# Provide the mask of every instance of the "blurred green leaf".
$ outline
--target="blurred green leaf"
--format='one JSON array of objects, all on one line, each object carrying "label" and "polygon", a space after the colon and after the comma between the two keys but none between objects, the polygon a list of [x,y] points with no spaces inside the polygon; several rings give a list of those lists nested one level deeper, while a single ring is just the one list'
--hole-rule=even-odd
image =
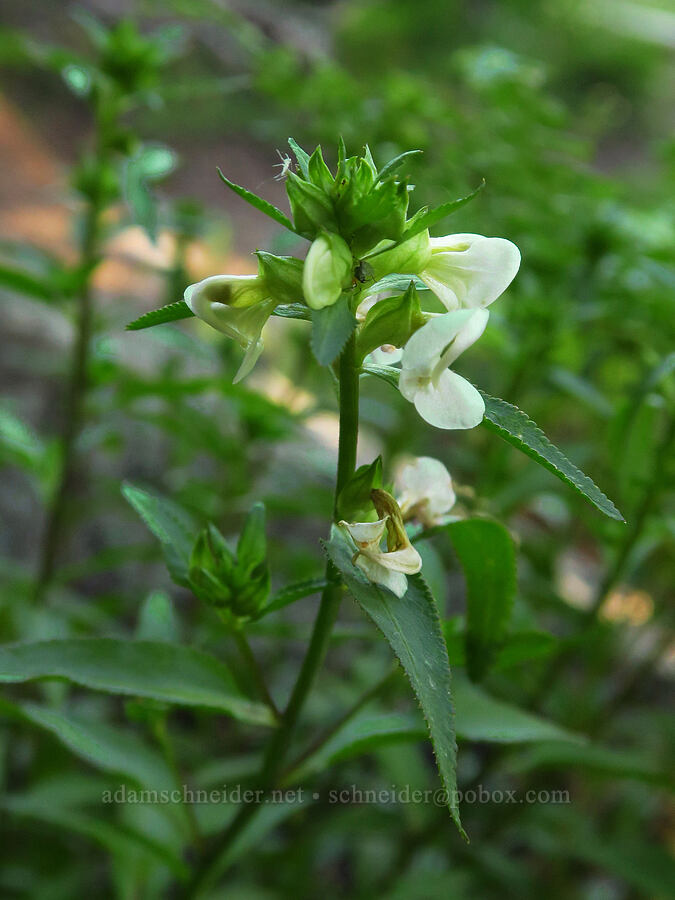
[{"label": "blurred green leaf", "polygon": [[0,647],[0,682],[15,683],[46,678],[64,679],[91,689],[116,694],[150,698],[175,705],[201,707],[223,712],[243,721],[258,725],[273,725],[271,712],[263,705],[247,700],[239,691],[230,672],[223,663],[199,650],[165,642],[132,641],[107,638],[82,638],[44,641]]},{"label": "blurred green leaf", "polygon": [[122,494],[134,508],[148,527],[161,543],[167,566],[172,577],[178,584],[189,587],[189,559],[197,535],[198,527],[193,517],[177,504],[165,497],[127,483],[122,486]]},{"label": "blurred green leaf", "polygon": [[475,680],[480,680],[491,666],[498,647],[503,641],[511,613],[516,587],[516,566],[514,546],[508,531],[501,524],[492,520],[473,518],[449,524],[446,529],[463,569],[467,588],[466,602],[467,612],[466,619],[467,663],[470,676]]},{"label": "blurred green leaf", "polygon": [[83,718],[31,703],[12,704],[2,699],[0,703],[0,712],[20,717],[51,733],[75,754],[101,770],[129,778],[140,785],[157,790],[170,790],[176,787],[175,779],[163,758],[134,733],[119,726],[93,720],[91,717]]}]

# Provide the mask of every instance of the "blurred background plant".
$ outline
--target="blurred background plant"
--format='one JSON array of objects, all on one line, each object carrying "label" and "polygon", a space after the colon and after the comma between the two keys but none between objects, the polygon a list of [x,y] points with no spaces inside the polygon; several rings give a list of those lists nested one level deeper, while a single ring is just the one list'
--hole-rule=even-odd
[{"label": "blurred background plant", "polygon": [[[613,497],[629,523],[625,527],[597,516],[555,479],[482,433],[450,434],[417,427],[414,411],[373,379],[363,384],[361,457],[405,452],[441,458],[452,472],[463,511],[492,514],[507,525],[520,550],[510,646],[483,679],[494,701],[480,727],[459,717],[461,788],[570,790],[570,805],[469,805],[462,810],[471,845],[458,840],[446,811],[427,805],[317,805],[294,814],[286,806],[259,821],[228,882],[227,897],[315,896],[318,880],[329,897],[529,896],[670,897],[673,825],[666,798],[673,737],[665,706],[672,681],[673,489],[673,214],[663,200],[672,192],[675,145],[663,128],[673,101],[674,14],[664,4],[553,2],[295,2],[91,2],[65,7],[32,0],[7,8],[2,36],[0,271],[4,342],[0,415],[2,642],[95,635],[186,642],[231,661],[242,689],[256,693],[255,672],[237,662],[242,646],[224,638],[216,616],[168,579],[160,553],[118,488],[124,478],[171,497],[198,524],[214,521],[228,539],[239,532],[254,497],[266,501],[272,587],[321,573],[318,545],[330,508],[337,430],[333,394],[291,322],[271,322],[264,361],[245,384],[232,386],[237,351],[195,322],[124,335],[124,324],[149,309],[181,297],[186,284],[217,271],[255,272],[252,246],[293,253],[293,239],[223,189],[215,167],[284,208],[284,188],[272,179],[289,133],[307,148],[323,141],[328,162],[339,133],[353,152],[368,142],[378,163],[412,147],[424,150],[423,164],[411,163],[418,204],[462,197],[486,178],[485,189],[449,223],[449,230],[506,236],[522,248],[522,269],[466,366],[483,388],[520,406]],[[185,816],[142,804],[100,808],[101,790],[124,783],[154,785],[161,766],[200,788],[245,781],[257,767],[257,732],[192,708],[176,712],[150,699],[127,701],[50,682],[7,690],[0,743],[5,794],[3,896],[73,897],[96,884],[105,896],[164,897],[187,833],[220,829],[229,811],[210,806]],[[306,725],[326,724],[388,670],[388,654],[360,615],[346,604]],[[390,733],[344,741],[330,776],[316,765],[308,775],[318,787],[436,786],[427,746],[417,739],[395,744]],[[277,699],[287,696],[316,600],[304,599],[247,629]],[[450,543],[441,537],[425,549],[425,570],[445,617],[451,658],[461,670],[465,585]],[[594,740],[581,746],[518,725],[513,703]],[[380,711],[405,710],[407,693],[390,677],[379,699]],[[74,729],[84,719],[98,729],[88,740]]]}]

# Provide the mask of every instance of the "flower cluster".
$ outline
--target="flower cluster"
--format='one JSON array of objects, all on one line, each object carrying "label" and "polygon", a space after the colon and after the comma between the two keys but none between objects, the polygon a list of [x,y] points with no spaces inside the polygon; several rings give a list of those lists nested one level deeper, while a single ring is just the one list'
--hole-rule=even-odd
[{"label": "flower cluster", "polygon": [[[468,429],[480,424],[486,410],[480,392],[452,368],[460,355],[482,336],[489,319],[487,307],[505,291],[519,270],[520,252],[509,240],[464,233],[431,238],[428,228],[451,211],[452,203],[407,217],[411,186],[398,173],[410,154],[404,154],[378,170],[367,147],[361,156],[348,157],[341,141],[335,174],[327,167],[319,147],[310,156],[291,140],[297,168],[285,157],[279,178],[285,178],[292,220],[264,200],[222,178],[231,189],[310,244],[305,260],[258,251],[258,275],[214,275],[188,287],[184,299],[190,312],[239,343],[245,353],[235,381],[248,375],[263,350],[262,331],[271,314],[311,319],[313,331],[312,347],[321,365],[332,365],[350,337],[357,365],[367,371],[377,365],[426,422],[443,429]],[[426,528],[443,521],[455,498],[449,473],[440,462],[424,457],[404,469],[397,484],[398,501],[381,486],[381,461],[359,469],[338,502],[340,526],[355,545],[354,564],[370,579],[402,597],[407,588],[406,576],[420,571],[421,559],[409,538],[403,522],[414,517]]]},{"label": "flower cluster", "polygon": [[[298,173],[287,167],[286,183],[293,219],[287,226],[312,243],[304,261],[258,251],[259,273],[254,276],[215,275],[189,287],[184,298],[192,313],[238,342],[246,352],[235,381],[248,375],[263,350],[262,331],[269,317],[284,303],[305,306],[308,317],[342,302],[354,313],[362,303],[372,301],[367,315],[357,326],[357,340],[364,356],[373,352],[371,360],[392,365],[400,363],[400,392],[429,424],[445,429],[468,429],[481,422],[485,407],[479,391],[450,368],[460,355],[480,337],[488,323],[487,307],[505,291],[518,271],[521,257],[517,247],[506,239],[463,233],[432,238],[419,213],[408,220],[409,187],[391,164],[378,171],[367,148],[363,155],[347,158],[341,146],[336,175],[329,170],[318,147],[310,157],[292,143],[298,162]],[[436,299],[448,311],[441,313],[423,309],[419,293]],[[410,288],[402,295],[399,285]]]}]

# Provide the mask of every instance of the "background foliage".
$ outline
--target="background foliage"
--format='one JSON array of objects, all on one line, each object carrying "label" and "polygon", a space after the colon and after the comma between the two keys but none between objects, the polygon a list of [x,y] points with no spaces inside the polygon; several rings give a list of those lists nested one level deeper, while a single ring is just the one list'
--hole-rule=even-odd
[{"label": "background foliage", "polygon": [[[336,446],[334,388],[307,352],[304,322],[274,321],[260,372],[233,387],[238,351],[193,321],[125,335],[126,322],[181,295],[186,284],[217,271],[255,271],[252,247],[291,252],[290,237],[226,190],[214,168],[284,208],[283,187],[271,180],[290,133],[307,148],[322,141],[329,161],[339,133],[354,153],[367,141],[378,163],[414,146],[425,154],[411,165],[418,203],[439,203],[487,186],[450,221],[450,230],[507,236],[523,251],[522,271],[493,314],[494,324],[463,365],[465,376],[527,412],[617,503],[628,525],[606,520],[557,480],[481,428],[462,435],[422,428],[413,410],[374,377],[363,381],[361,454],[369,462],[378,451],[437,456],[453,473],[463,511],[496,517],[509,530],[483,539],[497,557],[517,551],[517,578],[490,587],[505,615],[482,621],[470,532],[440,533],[422,546],[425,574],[438,602],[454,672],[461,789],[570,791],[570,804],[465,804],[460,810],[471,844],[462,843],[446,810],[431,804],[330,804],[327,791],[343,786],[438,788],[431,752],[401,676],[390,674],[390,651],[361,610],[345,602],[324,672],[303,721],[303,737],[330,726],[378,679],[382,692],[287,777],[319,791],[320,803],[270,806],[238,847],[224,897],[315,896],[317,882],[328,897],[507,896],[664,897],[672,894],[672,817],[666,804],[673,736],[665,705],[672,672],[673,408],[672,211],[663,203],[673,183],[674,146],[662,127],[672,101],[671,12],[638,3],[355,2],[304,4],[182,2],[105,4],[63,8],[35,1],[8,8],[2,40],[4,142],[0,258],[4,396],[0,408],[2,641],[32,643],[32,652],[0,649],[2,699],[3,896],[73,897],[96,885],[105,897],[161,897],[184,869],[183,850],[195,830],[212,835],[229,819],[232,806],[101,805],[103,790],[132,787],[245,785],[257,766],[266,708],[256,701],[257,687],[213,612],[172,582],[163,560],[181,559],[181,535],[214,520],[225,537],[236,538],[254,499],[265,500],[272,587],[321,576]],[[310,594],[261,619],[247,629],[277,703],[287,697],[317,603]],[[96,637],[93,661],[61,644],[73,672],[51,661],[54,643]],[[192,695],[185,697],[170,675],[191,672]],[[488,669],[473,665],[477,645],[491,650]],[[158,542],[135,513],[141,505]]]}]

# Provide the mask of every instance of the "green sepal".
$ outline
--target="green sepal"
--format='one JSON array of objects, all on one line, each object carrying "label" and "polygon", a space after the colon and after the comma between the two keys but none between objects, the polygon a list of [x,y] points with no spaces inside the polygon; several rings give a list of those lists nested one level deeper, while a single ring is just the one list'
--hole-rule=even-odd
[{"label": "green sepal", "polygon": [[295,257],[279,256],[260,250],[256,250],[259,266],[259,272],[274,299],[285,304],[302,302],[303,297],[302,284],[303,262]]},{"label": "green sepal", "polygon": [[357,337],[357,358],[360,362],[374,349],[385,344],[390,344],[400,348],[404,346],[410,337],[426,321],[421,310],[418,294],[412,279],[405,294],[378,301],[369,311]]},{"label": "green sepal", "polygon": [[379,455],[372,463],[360,466],[353,474],[340,492],[337,503],[337,518],[351,522],[361,522],[373,520],[375,516],[374,507],[371,495],[371,490],[382,488],[382,459]]},{"label": "green sepal", "polygon": [[323,158],[321,147],[319,144],[308,160],[308,177],[311,182],[329,195],[333,188],[334,184],[334,178]]},{"label": "green sepal", "polygon": [[312,241],[321,229],[339,233],[332,202],[323,190],[314,184],[299,177],[295,173],[289,172],[286,181],[286,187],[296,232]]}]

